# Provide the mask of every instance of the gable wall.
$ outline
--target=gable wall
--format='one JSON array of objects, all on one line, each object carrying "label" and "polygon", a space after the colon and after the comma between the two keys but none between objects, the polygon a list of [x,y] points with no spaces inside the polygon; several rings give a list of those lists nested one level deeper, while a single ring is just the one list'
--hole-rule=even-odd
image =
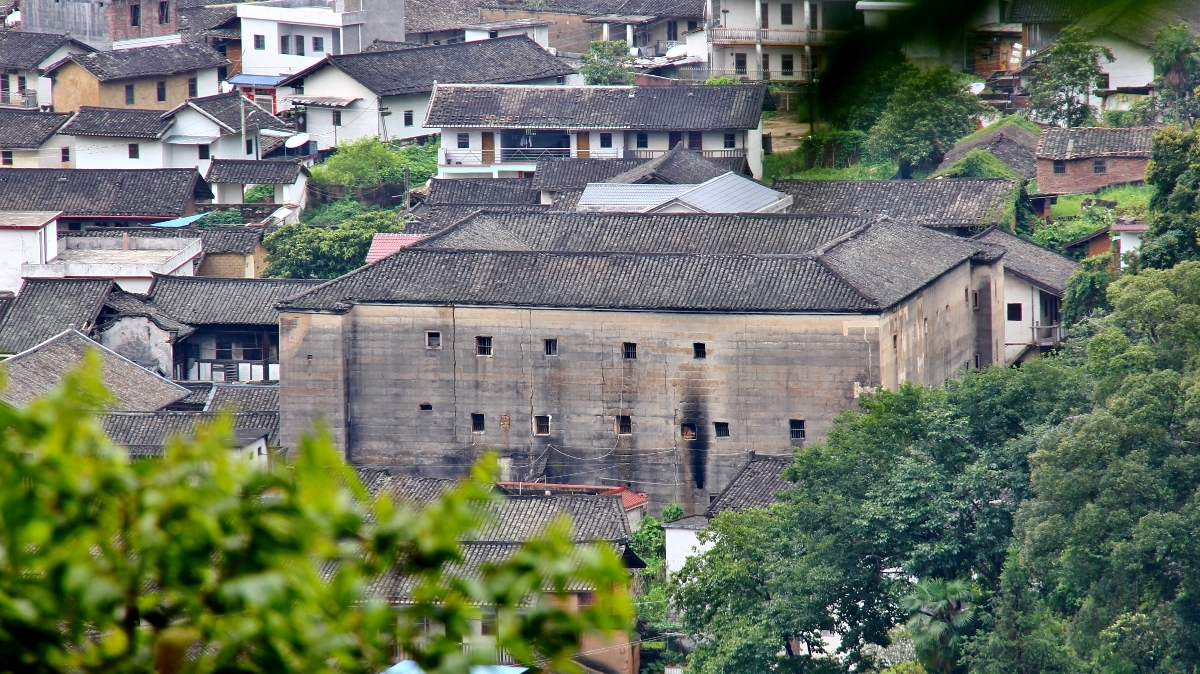
[{"label": "gable wall", "polygon": [[1136,158],[1119,158],[1107,157],[1106,162],[1106,174],[1095,174],[1093,170],[1093,158],[1066,161],[1066,174],[1055,174],[1053,170],[1053,161],[1048,159],[1037,159],[1037,184],[1039,192],[1060,194],[1077,193],[1090,193],[1110,185],[1144,181],[1149,160]]},{"label": "gable wall", "polygon": [[[54,74],[52,86],[53,106],[54,112],[73,112],[78,110],[80,106],[100,106],[100,83],[91,73],[75,63],[66,63]],[[124,102],[122,97],[122,107]]]}]

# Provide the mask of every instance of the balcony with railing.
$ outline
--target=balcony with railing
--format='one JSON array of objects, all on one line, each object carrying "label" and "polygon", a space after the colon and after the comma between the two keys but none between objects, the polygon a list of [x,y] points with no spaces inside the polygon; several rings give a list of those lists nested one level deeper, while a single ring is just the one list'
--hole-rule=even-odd
[{"label": "balcony with railing", "polygon": [[1043,349],[1047,348],[1052,349],[1058,348],[1066,337],[1066,331],[1064,327],[1060,325],[1038,325],[1032,327],[1033,337],[1033,343]]},{"label": "balcony with railing", "polygon": [[775,45],[830,45],[846,34],[846,31],[820,30],[733,28],[716,27],[710,29],[710,41],[715,44],[752,44]]},{"label": "balcony with railing", "polygon": [[599,148],[587,150],[576,150],[569,148],[501,148],[484,150],[443,148],[441,165],[485,165],[509,163],[516,164],[531,164],[543,159],[560,158],[594,158],[599,159],[620,158],[626,154],[619,148]]},{"label": "balcony with railing", "polygon": [[[746,156],[746,150],[743,148],[729,148],[725,149],[702,150],[697,153],[704,157],[716,159],[735,158],[742,158]],[[634,149],[626,151],[625,156],[638,159],[653,159],[666,154],[669,150],[649,149]]]},{"label": "balcony with railing", "polygon": [[724,76],[734,80],[746,82],[769,81],[808,81],[808,72],[799,67],[788,70],[759,70],[748,68],[713,68],[702,65],[697,66],[680,66],[676,71],[676,78],[683,80],[704,81],[712,78]]},{"label": "balcony with railing", "polygon": [[39,108],[38,103],[37,92],[34,90],[15,91],[0,91],[0,106],[33,109]]}]

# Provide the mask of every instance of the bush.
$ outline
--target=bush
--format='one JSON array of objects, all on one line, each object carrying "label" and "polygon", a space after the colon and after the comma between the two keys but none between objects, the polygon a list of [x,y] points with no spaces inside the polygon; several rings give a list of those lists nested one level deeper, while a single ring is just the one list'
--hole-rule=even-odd
[{"label": "bush", "polygon": [[235,224],[243,224],[244,220],[240,210],[235,208],[229,208],[212,211],[206,217],[202,218],[198,221],[198,226],[211,226]]},{"label": "bush", "polygon": [[379,207],[366,207],[349,196],[340,200],[327,203],[316,208],[303,211],[300,222],[316,227],[326,227],[335,226],[355,216],[375,210]]},{"label": "bush", "polygon": [[403,231],[405,226],[394,210],[378,210],[359,213],[332,227],[301,223],[282,227],[265,238],[263,243],[268,252],[265,276],[286,278],[331,279],[347,273],[363,265],[375,233],[394,233]]},{"label": "bush", "polygon": [[437,158],[439,143],[435,140],[422,145],[411,145],[401,148],[383,142],[377,137],[368,137],[339,144],[334,154],[322,164],[312,169],[309,182],[313,184],[334,184],[348,186],[372,186],[387,182],[402,182],[405,169],[409,169],[412,184],[422,184],[437,173]]},{"label": "bush", "polygon": [[1023,180],[1011,167],[998,159],[987,150],[983,149],[977,149],[971,151],[954,163],[938,171],[936,175],[951,178],[1002,178],[1018,180]]},{"label": "bush", "polygon": [[254,185],[245,190],[243,201],[246,203],[262,203],[273,202],[275,190],[274,185]]}]

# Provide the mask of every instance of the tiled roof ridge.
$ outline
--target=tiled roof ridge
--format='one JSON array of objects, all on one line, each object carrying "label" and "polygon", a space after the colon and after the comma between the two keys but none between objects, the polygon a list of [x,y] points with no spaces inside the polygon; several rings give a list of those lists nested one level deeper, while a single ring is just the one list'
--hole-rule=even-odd
[{"label": "tiled roof ridge", "polygon": [[8,364],[15,362],[46,345],[68,337],[76,335],[90,343],[89,345],[133,366],[150,376],[159,379],[182,392],[181,399],[191,393],[188,389],[145,368],[114,350],[107,347],[74,328],[67,328],[60,333],[6,359],[3,363]]}]

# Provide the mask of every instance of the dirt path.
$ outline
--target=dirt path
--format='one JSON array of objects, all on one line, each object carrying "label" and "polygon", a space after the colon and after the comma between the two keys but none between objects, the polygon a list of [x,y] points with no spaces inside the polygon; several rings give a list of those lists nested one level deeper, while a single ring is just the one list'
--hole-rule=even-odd
[{"label": "dirt path", "polygon": [[797,113],[793,111],[780,111],[774,117],[763,121],[763,134],[771,134],[772,140],[772,151],[777,153],[790,151],[799,147],[799,139],[809,132],[809,124],[797,122]]}]

